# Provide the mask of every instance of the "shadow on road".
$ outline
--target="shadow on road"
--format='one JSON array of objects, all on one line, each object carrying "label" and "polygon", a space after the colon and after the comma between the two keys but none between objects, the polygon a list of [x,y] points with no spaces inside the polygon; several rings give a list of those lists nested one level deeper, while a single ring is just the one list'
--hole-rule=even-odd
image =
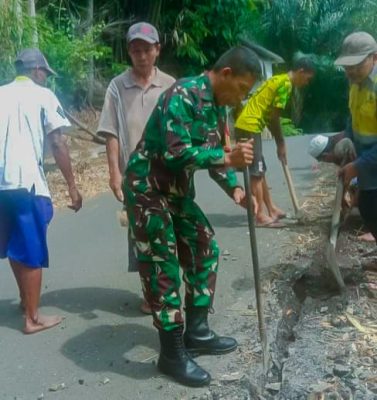
[{"label": "shadow on road", "polygon": [[[43,293],[41,299],[41,306],[48,306],[58,308],[72,314],[79,314],[81,318],[88,320],[97,319],[96,311],[102,311],[111,313],[130,318],[146,317],[140,311],[141,298],[136,294],[126,290],[115,289],[95,287],[83,287],[85,288],[65,289]],[[22,331],[23,323],[22,312],[17,302],[13,299],[0,300],[0,326],[7,327],[18,331]]]},{"label": "shadow on road", "polygon": [[0,301],[0,327],[7,327],[14,330],[21,331],[23,327],[23,322],[22,311],[17,303],[16,304],[14,299],[5,299]]},{"label": "shadow on road", "polygon": [[82,288],[65,289],[48,292],[43,294],[41,298],[41,306],[52,306],[73,314],[80,314],[81,317],[88,320],[97,318],[95,311],[99,310],[128,317],[145,317],[139,310],[141,299],[138,295],[127,290],[116,289],[96,287],[80,287]]},{"label": "shadow on road", "polygon": [[206,214],[211,224],[215,227],[236,228],[244,226],[247,227],[248,225],[246,211],[245,209],[245,214],[235,215],[212,213],[210,213]]},{"label": "shadow on road", "polygon": [[149,328],[138,324],[124,324],[122,325],[106,325],[90,328],[81,334],[70,339],[62,346],[61,352],[64,356],[72,361],[79,367],[87,371],[104,373],[108,372],[117,373],[135,379],[146,379],[158,375],[155,365],[156,356],[159,348],[157,331],[153,328]]},{"label": "shadow on road", "polygon": [[[296,166],[292,167],[289,167],[292,172],[292,170],[295,171],[311,171],[310,167],[306,166]],[[312,174],[314,173],[312,172],[311,172]]]}]

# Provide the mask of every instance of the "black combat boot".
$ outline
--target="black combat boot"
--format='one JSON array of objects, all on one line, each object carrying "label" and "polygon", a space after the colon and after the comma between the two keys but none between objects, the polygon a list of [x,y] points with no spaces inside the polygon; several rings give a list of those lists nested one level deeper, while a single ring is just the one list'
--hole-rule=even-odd
[{"label": "black combat boot", "polygon": [[161,347],[160,354],[157,366],[161,372],[173,378],[180,383],[187,386],[198,387],[208,385],[211,379],[210,374],[200,367],[191,357],[186,350],[183,343],[183,328],[177,328],[177,329],[170,331],[159,330],[159,334]]},{"label": "black combat boot", "polygon": [[193,356],[197,356],[201,354],[220,355],[234,351],[237,347],[237,341],[230,337],[218,336],[216,333],[209,329],[208,322],[208,307],[196,307],[190,306],[186,308],[186,329],[184,335],[184,341],[187,351]]}]

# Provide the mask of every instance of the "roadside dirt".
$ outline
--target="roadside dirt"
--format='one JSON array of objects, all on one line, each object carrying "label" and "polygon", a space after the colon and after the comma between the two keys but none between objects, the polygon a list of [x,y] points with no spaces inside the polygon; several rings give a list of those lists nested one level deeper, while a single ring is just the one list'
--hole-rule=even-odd
[{"label": "roadside dirt", "polygon": [[357,241],[356,237],[362,225],[359,215],[351,215],[342,227],[338,242],[338,258],[347,288],[345,295],[339,292],[330,273],[325,267],[324,251],[329,232],[332,202],[335,194],[335,169],[330,166],[321,164],[316,185],[313,189],[313,196],[308,198],[304,204],[308,217],[305,225],[295,227],[295,239],[287,243],[285,263],[274,266],[263,273],[263,284],[265,300],[264,308],[268,336],[270,361],[268,371],[264,373],[262,363],[262,350],[260,345],[255,306],[251,304],[248,309],[240,310],[234,320],[234,333],[242,331],[243,340],[228,366],[229,372],[219,381],[212,384],[207,394],[191,399],[206,400],[224,399],[307,400],[377,400],[377,255],[374,244]]},{"label": "roadside dirt", "polygon": [[[75,126],[68,139],[72,164],[77,185],[83,197],[84,202],[95,196],[108,190],[108,170],[104,145],[94,143],[90,141],[90,136]],[[67,188],[61,173],[56,167],[55,163],[52,157],[47,157],[45,164],[47,178],[54,205],[58,209],[66,207],[70,202]],[[99,113],[92,111],[88,111],[73,115],[91,131],[95,133],[98,122]],[[85,137],[87,140],[76,139],[75,136]]]},{"label": "roadside dirt", "polygon": [[[105,150],[105,146],[86,144],[86,149],[81,150],[77,149],[71,153],[73,169],[77,185],[83,197],[84,202],[97,195],[105,192],[109,190],[108,181],[108,171]],[[47,163],[47,178],[54,206],[59,209],[66,207],[70,202],[66,184],[60,171],[56,169],[55,165],[51,159],[51,164]]]}]

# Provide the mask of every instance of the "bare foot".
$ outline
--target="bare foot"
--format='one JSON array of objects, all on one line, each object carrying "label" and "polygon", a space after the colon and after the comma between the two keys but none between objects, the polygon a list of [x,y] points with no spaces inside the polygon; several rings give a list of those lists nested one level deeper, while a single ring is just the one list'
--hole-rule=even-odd
[{"label": "bare foot", "polygon": [[47,316],[39,315],[36,321],[29,319],[26,320],[25,327],[23,331],[26,334],[31,334],[39,332],[53,327],[61,323],[63,319],[62,317],[58,316]]},{"label": "bare foot", "polygon": [[261,225],[267,225],[276,222],[274,219],[264,214],[258,214],[260,215],[256,215],[256,224]]},{"label": "bare foot", "polygon": [[274,207],[271,212],[270,215],[271,218],[276,221],[277,220],[281,219],[286,218],[286,213],[282,210],[277,207]]},{"label": "bare foot", "polygon": [[357,239],[361,241],[370,242],[375,242],[375,239],[373,235],[369,232],[358,236]]},{"label": "bare foot", "polygon": [[140,311],[145,314],[150,315],[152,314],[151,308],[148,302],[144,299],[140,307]]}]

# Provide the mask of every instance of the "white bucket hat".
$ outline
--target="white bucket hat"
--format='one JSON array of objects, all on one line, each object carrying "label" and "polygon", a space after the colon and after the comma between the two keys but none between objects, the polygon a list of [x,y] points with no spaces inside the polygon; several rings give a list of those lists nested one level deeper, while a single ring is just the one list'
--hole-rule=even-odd
[{"label": "white bucket hat", "polygon": [[323,152],[327,145],[329,141],[329,138],[323,135],[317,135],[311,140],[309,145],[308,152],[312,157],[317,158]]}]

